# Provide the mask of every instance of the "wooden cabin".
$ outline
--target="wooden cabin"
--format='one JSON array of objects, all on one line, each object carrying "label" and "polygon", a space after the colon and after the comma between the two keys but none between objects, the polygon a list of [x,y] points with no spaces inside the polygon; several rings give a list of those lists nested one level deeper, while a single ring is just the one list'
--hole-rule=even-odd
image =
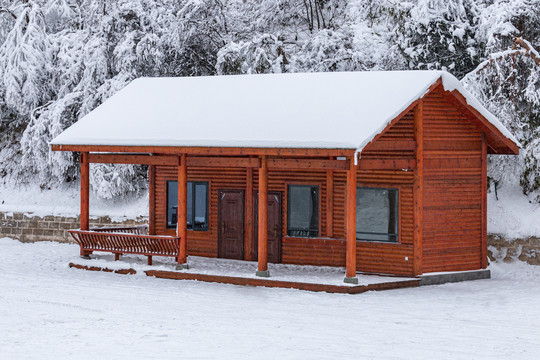
[{"label": "wooden cabin", "polygon": [[[354,283],[358,272],[415,276],[426,273],[482,269],[487,267],[486,222],[487,154],[519,154],[519,142],[448,73],[437,71],[378,72],[253,75],[188,78],[142,78],[134,81],[52,141],[52,150],[78,152],[81,165],[81,231],[81,255],[104,249],[119,254],[129,252],[177,257],[178,269],[186,268],[189,255],[258,261],[257,275],[269,276],[267,262],[306,265],[346,267],[345,281]],[[149,164],[149,233],[120,235],[117,242],[108,248],[98,246],[100,229],[89,229],[89,167],[91,163]]]}]

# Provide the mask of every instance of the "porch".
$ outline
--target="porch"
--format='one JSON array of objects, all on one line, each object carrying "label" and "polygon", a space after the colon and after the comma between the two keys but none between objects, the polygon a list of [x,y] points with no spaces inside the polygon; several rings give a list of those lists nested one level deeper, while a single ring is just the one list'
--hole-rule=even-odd
[{"label": "porch", "polygon": [[[357,166],[354,160],[354,150],[268,149],[264,150],[220,149],[220,154],[214,154],[215,149],[190,149],[189,153],[176,154],[158,153],[80,153],[81,171],[81,229],[69,231],[81,247],[81,256],[87,257],[95,251],[113,253],[116,261],[124,254],[135,254],[147,256],[149,266],[154,256],[170,257],[176,259],[176,270],[187,270],[191,266],[188,262],[188,248],[193,249],[195,243],[217,238],[218,246],[225,243],[233,228],[242,248],[237,256],[225,251],[202,256],[232,258],[250,261],[257,260],[256,275],[260,277],[270,277],[269,262],[281,262],[280,254],[277,261],[273,260],[272,244],[280,243],[287,238],[293,239],[301,235],[293,236],[281,226],[281,220],[286,215],[269,215],[272,206],[272,196],[277,193],[269,186],[269,172],[314,171],[321,172],[326,181],[324,187],[325,195],[317,195],[317,201],[321,201],[328,210],[324,214],[326,227],[318,226],[316,236],[310,236],[312,240],[335,243],[339,251],[330,250],[327,256],[339,257],[338,266],[346,265],[345,282],[358,283],[356,276],[356,230],[355,225],[356,178]],[[145,229],[89,229],[89,168],[91,163],[130,164],[144,164],[149,166],[150,195],[149,226]],[[245,176],[245,184],[241,185],[225,175],[219,184],[213,176],[206,177],[206,225],[199,226],[197,215],[188,212],[192,192],[188,186],[198,186],[197,177],[193,178],[192,173],[201,171],[224,172],[231,170]],[[345,176],[346,182],[344,204],[347,227],[340,237],[333,236],[333,179],[336,171]],[[239,217],[236,227],[223,216],[234,212],[215,200],[234,193],[242,195],[236,201]],[[157,169],[165,169],[174,176],[165,178],[156,176]],[[175,199],[171,202],[168,195],[175,192]],[[317,222],[321,222],[322,211],[317,217]],[[279,222],[279,229],[275,227],[273,221]],[[209,216],[214,220],[208,226]],[[188,182],[188,168],[191,178]],[[166,217],[162,212],[167,209]]]},{"label": "porch", "polygon": [[175,260],[171,258],[160,258],[151,265],[146,264],[143,256],[125,256],[121,262],[113,262],[114,256],[107,254],[97,254],[90,259],[82,259],[69,263],[70,267],[84,270],[110,272],[129,275],[142,274],[152,277],[177,280],[191,280],[237,285],[285,288],[319,292],[356,294],[368,291],[394,289],[420,286],[421,278],[396,277],[358,273],[358,284],[343,283],[343,273],[345,269],[333,267],[281,264],[269,264],[268,270],[272,273],[272,278],[262,278],[255,275],[258,262],[193,256],[189,256],[190,269],[175,270]]}]

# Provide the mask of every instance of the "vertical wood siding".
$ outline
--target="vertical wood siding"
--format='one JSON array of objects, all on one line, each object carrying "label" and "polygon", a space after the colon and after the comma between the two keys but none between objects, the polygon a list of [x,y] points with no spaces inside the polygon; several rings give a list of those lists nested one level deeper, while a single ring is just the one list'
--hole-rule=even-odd
[{"label": "vertical wood siding", "polygon": [[481,268],[482,200],[482,177],[482,134],[464,114],[445,100],[442,87],[438,87],[424,98],[424,160],[423,227],[423,272],[455,271]]}]

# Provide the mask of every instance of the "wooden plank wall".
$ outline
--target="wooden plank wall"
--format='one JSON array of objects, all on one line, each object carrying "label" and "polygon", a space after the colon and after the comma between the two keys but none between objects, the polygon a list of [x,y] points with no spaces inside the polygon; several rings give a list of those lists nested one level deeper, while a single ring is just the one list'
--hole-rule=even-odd
[{"label": "wooden plank wall", "polygon": [[[345,193],[346,171],[333,171],[333,193],[332,238],[328,238],[326,206],[327,186],[327,172],[323,170],[305,170],[296,172],[288,171],[269,170],[269,191],[282,191],[283,206],[282,211],[283,220],[282,263],[333,266],[345,266]],[[409,275],[413,274],[413,232],[414,224],[413,201],[413,183],[414,171],[395,170],[358,170],[358,186],[393,188],[399,188],[399,243],[357,242],[357,271]],[[188,168],[188,181],[208,181],[210,185],[210,218],[209,231],[188,231],[188,254],[209,257],[217,257],[217,194],[219,189],[246,189],[246,169]],[[287,237],[287,188],[288,184],[298,184],[319,185],[320,197],[320,238],[303,238]],[[414,116],[412,110],[379,138],[374,146],[368,146],[362,154],[361,161],[368,160],[372,163],[382,160],[414,160],[415,154],[411,147],[414,142]],[[166,180],[177,180],[177,168],[170,166],[155,166],[155,229],[157,234],[175,234],[175,229],[166,229]],[[258,189],[258,171],[253,171],[253,188]],[[396,147],[396,143],[402,144],[404,148]]]},{"label": "wooden plank wall", "polygon": [[445,100],[442,86],[426,96],[424,100],[424,183],[423,210],[423,272],[457,271],[481,268],[482,198],[482,175],[482,134],[464,114]]}]

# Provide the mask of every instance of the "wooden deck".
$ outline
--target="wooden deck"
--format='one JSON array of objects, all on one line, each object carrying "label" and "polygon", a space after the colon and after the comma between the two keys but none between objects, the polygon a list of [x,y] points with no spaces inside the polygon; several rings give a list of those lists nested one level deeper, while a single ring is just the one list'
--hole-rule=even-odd
[{"label": "wooden deck", "polygon": [[[176,280],[192,280],[225,284],[295,289],[307,291],[350,294],[356,294],[368,291],[376,291],[420,286],[421,278],[401,278],[362,274],[358,274],[361,280],[359,285],[343,284],[344,271],[336,271],[339,269],[330,269],[328,274],[316,274],[311,278],[307,278],[303,275],[295,277],[294,272],[305,274],[310,272],[313,267],[293,266],[287,265],[286,270],[280,269],[270,269],[276,274],[269,278],[261,278],[254,276],[254,271],[244,272],[227,272],[214,264],[206,268],[199,266],[188,271],[171,271],[159,269],[153,269],[136,264],[126,266],[133,266],[120,269],[114,269],[108,268],[101,263],[92,266],[92,261],[81,261],[77,263],[72,262],[68,265],[73,268],[95,271],[113,272],[120,274],[135,274],[142,271],[148,276]],[[255,264],[249,263],[245,267],[255,269]],[[210,263],[224,259],[207,259]]]}]

